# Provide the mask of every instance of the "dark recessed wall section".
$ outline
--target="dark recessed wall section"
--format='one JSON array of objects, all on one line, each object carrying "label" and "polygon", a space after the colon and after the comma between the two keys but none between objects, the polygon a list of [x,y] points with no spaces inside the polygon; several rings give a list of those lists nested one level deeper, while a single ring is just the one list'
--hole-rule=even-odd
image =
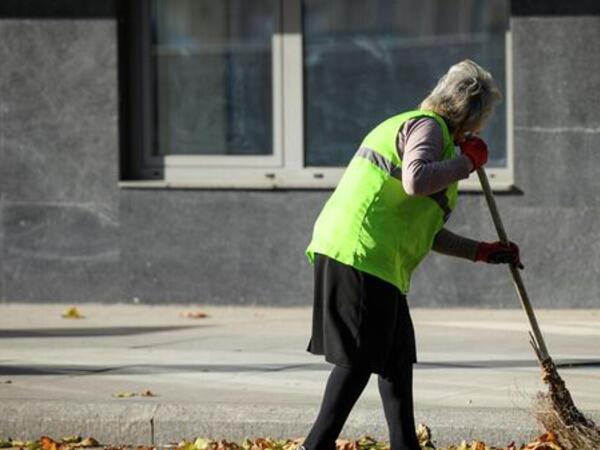
[{"label": "dark recessed wall section", "polygon": [[93,18],[114,18],[116,15],[116,0],[0,0],[0,18]]},{"label": "dark recessed wall section", "polygon": [[[156,113],[154,103],[156,88],[154,75],[156,63],[152,57],[150,6],[149,0],[120,0],[117,5],[118,29],[119,104],[120,162],[120,180],[126,181],[143,179],[142,171],[145,148],[156,148]],[[155,178],[162,178],[162,168],[155,168]]]},{"label": "dark recessed wall section", "polygon": [[589,15],[600,15],[600,1],[596,0],[511,0],[511,16],[566,16]]},{"label": "dark recessed wall section", "polygon": [[118,19],[117,23],[118,31],[118,81],[119,103],[119,158],[120,162],[119,173],[119,180],[126,180],[135,179],[134,173],[136,168],[135,163],[139,158],[139,139],[134,131],[140,129],[140,124],[136,122],[136,116],[133,110],[133,104],[140,101],[135,82],[138,77],[136,69],[139,58],[139,32],[136,20],[134,22],[132,1],[119,1],[117,8]]}]

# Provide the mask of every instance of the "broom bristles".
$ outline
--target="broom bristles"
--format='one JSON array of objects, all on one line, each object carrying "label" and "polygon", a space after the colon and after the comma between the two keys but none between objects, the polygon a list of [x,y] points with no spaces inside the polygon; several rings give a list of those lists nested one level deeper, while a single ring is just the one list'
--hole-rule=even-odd
[{"label": "broom bristles", "polygon": [[547,431],[555,434],[563,447],[567,450],[600,450],[600,430],[592,420],[588,418],[576,408],[571,396],[557,370],[556,366],[550,357],[541,362],[542,370],[542,379],[549,387],[549,393],[538,393],[534,407],[534,416],[538,422]]}]

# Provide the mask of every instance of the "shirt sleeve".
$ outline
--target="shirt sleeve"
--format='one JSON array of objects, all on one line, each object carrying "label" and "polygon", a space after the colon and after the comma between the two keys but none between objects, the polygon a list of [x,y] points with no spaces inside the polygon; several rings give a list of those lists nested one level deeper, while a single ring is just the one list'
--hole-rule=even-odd
[{"label": "shirt sleeve", "polygon": [[475,261],[478,249],[479,243],[480,242],[453,233],[444,228],[435,235],[432,249],[437,252],[443,254],[462,258]]},{"label": "shirt sleeve", "polygon": [[429,195],[441,191],[454,182],[469,177],[469,170],[466,158],[462,155],[452,159],[440,161],[443,151],[443,137],[442,130],[438,123],[433,119],[426,117],[413,119],[407,121],[398,135],[397,144],[397,150],[402,161],[402,181],[405,191],[410,195]]}]

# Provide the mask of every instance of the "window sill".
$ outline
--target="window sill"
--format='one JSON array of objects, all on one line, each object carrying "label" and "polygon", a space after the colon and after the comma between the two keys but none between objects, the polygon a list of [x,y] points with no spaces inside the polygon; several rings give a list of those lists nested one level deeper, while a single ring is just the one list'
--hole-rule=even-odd
[{"label": "window sill", "polygon": [[[298,173],[263,172],[251,174],[247,173],[242,176],[231,176],[224,178],[221,172],[220,177],[214,177],[207,176],[200,179],[141,180],[120,181],[117,186],[122,189],[203,189],[207,190],[218,189],[253,190],[331,190],[336,186],[342,171],[334,169],[322,170],[312,170],[306,169]],[[496,170],[490,169],[488,175],[492,189],[496,192],[509,192],[515,189],[512,179],[508,177],[505,170]],[[458,186],[459,192],[482,192],[476,175],[472,174],[468,179],[460,181]]]}]

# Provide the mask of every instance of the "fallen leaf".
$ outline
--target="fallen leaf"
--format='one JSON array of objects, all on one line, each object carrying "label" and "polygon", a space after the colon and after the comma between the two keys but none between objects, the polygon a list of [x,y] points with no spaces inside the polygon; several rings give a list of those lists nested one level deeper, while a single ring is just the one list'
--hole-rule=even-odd
[{"label": "fallen leaf", "polygon": [[473,441],[471,445],[471,450],[486,450],[488,447],[483,442],[479,441]]},{"label": "fallen leaf", "polygon": [[252,449],[257,450],[262,450],[269,449],[270,446],[268,441],[266,439],[262,438],[258,438],[254,440],[254,444],[252,448]]},{"label": "fallen leaf", "polygon": [[564,450],[564,447],[560,443],[555,435],[550,432],[548,432],[538,437],[535,441],[522,447],[522,450]]},{"label": "fallen leaf", "polygon": [[83,447],[97,447],[101,445],[99,443],[95,438],[91,437],[87,437],[87,438],[78,443],[78,445],[76,446]]},{"label": "fallen leaf", "polygon": [[196,450],[204,450],[209,448],[210,442],[209,440],[198,437],[194,442],[193,445]]},{"label": "fallen leaf", "polygon": [[179,442],[177,448],[179,450],[195,450],[195,448],[194,443],[183,440]]},{"label": "fallen leaf", "polygon": [[238,450],[241,448],[240,447],[237,443],[224,440],[223,440],[216,442],[216,446],[215,450]]},{"label": "fallen leaf", "polygon": [[61,443],[70,444],[74,443],[78,443],[81,441],[81,437],[76,435],[72,435],[74,436],[66,436],[61,439]]},{"label": "fallen leaf", "polygon": [[203,312],[199,311],[189,311],[191,312],[183,313],[182,316],[184,317],[194,319],[198,319],[205,318],[209,317],[209,315]]},{"label": "fallen leaf", "polygon": [[62,314],[62,317],[68,319],[77,319],[84,318],[76,307],[70,307],[66,312]]},{"label": "fallen leaf", "polygon": [[131,392],[118,392],[112,395],[115,397],[122,398],[126,398],[133,397],[137,395],[137,393]]},{"label": "fallen leaf", "polygon": [[36,450],[40,448],[40,445],[38,441],[29,441],[17,440],[13,440],[11,441],[12,447],[14,447],[25,448],[29,450]]},{"label": "fallen leaf", "polygon": [[58,443],[51,438],[47,436],[42,436],[40,439],[40,445],[42,450],[57,450],[58,446]]},{"label": "fallen leaf", "polygon": [[457,450],[470,450],[468,445],[466,441],[463,440],[459,445],[457,448]]},{"label": "fallen leaf", "polygon": [[431,450],[435,450],[435,447],[431,441],[431,430],[424,424],[419,424],[416,430],[417,438],[422,449]]},{"label": "fallen leaf", "polygon": [[338,439],[336,442],[336,450],[359,450],[359,448],[357,442],[355,441],[346,440],[342,439]]},{"label": "fallen leaf", "polygon": [[151,390],[145,390],[141,392],[140,391],[140,396],[147,397],[154,397],[158,395],[154,394]]}]

